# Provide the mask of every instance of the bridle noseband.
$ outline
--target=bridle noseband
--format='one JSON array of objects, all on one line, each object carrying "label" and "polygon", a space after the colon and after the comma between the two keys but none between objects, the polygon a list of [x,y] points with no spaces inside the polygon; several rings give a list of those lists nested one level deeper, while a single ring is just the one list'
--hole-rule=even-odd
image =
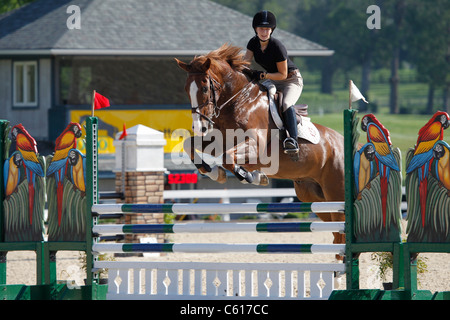
[{"label": "bridle noseband", "polygon": [[[229,99],[218,107],[217,103],[218,99],[216,96],[216,90],[219,91],[219,96],[222,88],[221,84],[210,75],[207,73],[189,73],[192,74],[206,74],[208,78],[209,82],[210,92],[208,100],[205,103],[201,104],[194,108],[192,108],[192,112],[198,114],[202,118],[206,120],[212,125],[216,124],[211,118],[213,117],[218,118],[223,107],[227,105],[228,103],[245,89],[252,83],[250,82]],[[209,117],[204,114],[200,112],[200,108],[210,104],[214,105],[213,106],[213,114]],[[218,87],[217,89],[216,84]]]},{"label": "bridle noseband", "polygon": [[218,98],[216,98],[216,85],[220,88],[217,89],[219,92],[221,88],[221,84],[216,80],[208,74],[206,74],[208,78],[209,82],[209,92],[210,92],[208,100],[205,103],[201,104],[194,108],[192,112],[197,114],[201,117],[208,121],[209,123],[213,125],[215,124],[213,120],[209,117],[200,112],[200,108],[202,108],[207,105],[212,104],[213,106],[213,113],[211,117],[215,117],[217,118],[220,114],[220,110],[217,106],[217,102]]}]

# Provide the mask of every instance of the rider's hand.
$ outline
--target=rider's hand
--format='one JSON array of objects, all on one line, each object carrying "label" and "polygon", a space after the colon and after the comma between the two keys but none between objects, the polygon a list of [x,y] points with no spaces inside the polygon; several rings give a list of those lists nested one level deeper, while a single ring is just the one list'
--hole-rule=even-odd
[{"label": "rider's hand", "polygon": [[264,73],[266,72],[255,70],[249,69],[245,69],[244,68],[243,73],[247,75],[251,81],[258,81],[262,79],[264,79],[265,78],[261,76],[266,74]]}]

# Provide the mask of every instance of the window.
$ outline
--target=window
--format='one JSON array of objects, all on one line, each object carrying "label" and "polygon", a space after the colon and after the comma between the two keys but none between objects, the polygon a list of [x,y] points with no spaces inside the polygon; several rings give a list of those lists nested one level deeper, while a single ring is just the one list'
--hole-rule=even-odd
[{"label": "window", "polygon": [[56,58],[59,71],[59,103],[63,105],[90,105],[92,98],[92,89],[109,98],[111,105],[131,106],[189,104],[189,99],[183,89],[186,78],[175,63],[170,58],[142,57],[100,57],[75,57]]},{"label": "window", "polygon": [[21,61],[19,62],[14,62],[14,83],[13,88],[14,106],[19,107],[37,107],[37,61]]}]

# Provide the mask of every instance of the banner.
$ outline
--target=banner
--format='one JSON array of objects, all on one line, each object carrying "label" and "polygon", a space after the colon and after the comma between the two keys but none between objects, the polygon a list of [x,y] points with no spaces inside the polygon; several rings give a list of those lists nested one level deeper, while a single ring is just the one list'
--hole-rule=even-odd
[{"label": "banner", "polygon": [[[96,110],[95,115],[99,119],[98,148],[100,154],[115,153],[115,148],[113,142],[117,133],[122,131],[125,123],[128,133],[132,127],[139,124],[144,125],[158,131],[163,132],[167,143],[164,148],[165,153],[170,153],[176,146],[180,144],[180,138],[176,139],[172,139],[172,134],[175,130],[180,129],[191,131],[192,124],[191,109],[180,109],[170,110],[166,109],[144,110],[113,110],[109,108],[105,110]],[[85,118],[91,116],[91,110],[70,110],[70,121],[79,123],[83,125]],[[81,138],[78,141],[78,149],[84,153],[84,144]],[[173,151],[179,151],[178,148]],[[83,138],[85,133],[83,131]]]}]

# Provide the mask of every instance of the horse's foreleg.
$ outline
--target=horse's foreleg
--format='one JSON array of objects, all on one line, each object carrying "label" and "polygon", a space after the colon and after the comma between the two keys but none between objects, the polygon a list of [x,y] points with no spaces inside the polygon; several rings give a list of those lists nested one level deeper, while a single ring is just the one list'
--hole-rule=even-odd
[{"label": "horse's foreleg", "polygon": [[183,146],[185,151],[189,156],[192,162],[198,170],[200,174],[208,176],[211,179],[220,183],[225,183],[227,179],[226,176],[226,172],[224,168],[215,165],[211,166],[202,159],[200,155],[196,151],[196,149],[204,150],[205,144],[204,140],[200,137],[195,136],[185,140]]},{"label": "horse's foreleg", "polygon": [[247,170],[246,167],[249,163],[251,164],[254,162],[256,165],[258,158],[258,150],[256,142],[250,138],[236,145],[225,152],[223,158],[223,167],[231,172],[243,183],[248,183],[258,185],[268,185],[269,181],[268,177],[262,172],[258,170],[252,171]]},{"label": "horse's foreleg", "polygon": [[243,167],[235,164],[232,172],[233,172],[238,179],[243,183],[250,183],[255,185],[259,185],[266,186],[269,184],[269,179],[265,173],[261,171],[257,170],[252,171],[248,171]]}]

